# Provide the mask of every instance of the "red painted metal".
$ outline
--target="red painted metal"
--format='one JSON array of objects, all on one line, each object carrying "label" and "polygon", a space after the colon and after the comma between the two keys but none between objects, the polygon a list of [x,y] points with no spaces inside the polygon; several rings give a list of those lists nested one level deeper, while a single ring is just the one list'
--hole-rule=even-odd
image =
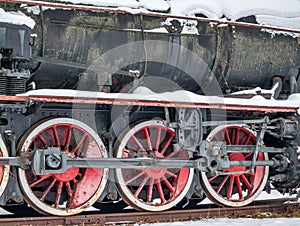
[{"label": "red painted metal", "polygon": [[[227,21],[215,19],[211,19],[195,17],[178,15],[174,15],[162,13],[146,12],[138,12],[135,14],[140,15],[164,18],[172,18],[177,19],[192,20],[209,23],[215,24],[216,26],[223,25],[239,26],[244,27],[248,27],[258,29],[264,29],[285,32],[300,33],[300,30],[284,28],[277,27],[273,26],[263,25],[241,22]],[[2,0],[2,2],[12,3],[19,4],[24,4],[36,6],[42,6],[54,8],[63,9],[81,10],[88,11],[105,12],[117,14],[121,13],[125,14],[126,13],[130,13],[129,11],[111,8],[95,6],[80,5],[72,4],[66,4],[40,1],[18,0]]]},{"label": "red painted metal", "polygon": [[[156,197],[159,197],[163,205],[167,202],[169,202],[177,198],[178,196],[186,186],[189,176],[189,169],[185,168],[179,170],[163,168],[151,168],[147,169],[123,169],[122,173],[128,188],[136,198],[150,204],[153,202]],[[139,152],[144,155],[154,157],[161,159],[175,158],[178,159],[188,159],[188,155],[187,151],[181,150],[174,151],[172,147],[171,142],[175,135],[173,131],[166,127],[149,125],[135,132],[131,137],[123,152],[123,158],[129,158],[133,152]],[[158,206],[161,204],[155,204]]]},{"label": "red painted metal", "polygon": [[[89,168],[85,169],[79,168],[69,168],[66,172],[42,176],[34,175],[30,169],[26,173],[27,180],[32,190],[39,199],[46,202],[50,205],[54,205],[57,208],[61,208],[62,202],[67,202],[67,208],[73,209],[86,203],[95,193],[101,181],[103,169],[95,169]],[[62,148],[65,153],[71,157],[76,158],[74,157],[101,158],[102,156],[100,150],[91,136],[81,128],[74,125],[66,124],[61,124],[57,125],[53,125],[46,128],[37,135],[33,140],[30,146],[34,149],[53,146]]]},{"label": "red painted metal", "polygon": [[14,96],[0,95],[0,101],[19,102],[24,102],[29,99],[27,98],[29,97],[23,96]]},{"label": "red painted metal", "polygon": [[237,104],[214,103],[188,102],[175,102],[155,100],[132,99],[112,98],[104,98],[79,97],[57,96],[49,96],[45,95],[41,96],[34,95],[26,96],[8,96],[0,95],[0,101],[15,102],[31,103],[35,102],[50,103],[59,103],[82,104],[93,104],[106,105],[139,106],[169,107],[182,108],[198,108],[213,109],[230,110],[234,110],[270,112],[298,112],[299,108],[298,106],[275,106],[274,104],[269,106],[265,105],[261,106],[259,104],[255,106],[253,105],[249,105],[245,102],[243,105]]},{"label": "red painted metal", "polygon": [[86,98],[76,97],[40,96],[30,96],[27,100],[43,102],[63,103],[80,104],[99,104],[112,105],[135,106],[133,105],[140,106],[169,107],[182,108],[201,108],[212,109],[235,110],[246,110],[253,111],[274,112],[297,112],[299,107],[295,107],[267,106],[240,105],[236,104],[224,104],[203,103],[179,102],[175,102],[152,100],[126,99],[116,98]]},{"label": "red painted metal", "polygon": [[[250,173],[246,174],[242,173],[238,173],[246,170],[246,166],[231,166],[228,170],[224,170],[225,173],[230,172],[238,172],[235,174],[227,175],[220,175],[208,177],[208,179],[217,194],[229,200],[236,201],[244,201],[249,196],[256,192],[261,184],[264,177],[265,167],[263,166],[256,166],[254,173]],[[218,132],[212,139],[212,141],[226,141],[227,144],[238,145],[254,145],[256,142],[256,138],[251,131],[238,126],[229,126]],[[231,161],[251,161],[254,153],[246,153],[238,152],[236,153],[230,153],[229,157]],[[257,160],[263,161],[265,158],[263,153],[259,153]],[[238,198],[233,196],[234,194],[238,194]]]}]

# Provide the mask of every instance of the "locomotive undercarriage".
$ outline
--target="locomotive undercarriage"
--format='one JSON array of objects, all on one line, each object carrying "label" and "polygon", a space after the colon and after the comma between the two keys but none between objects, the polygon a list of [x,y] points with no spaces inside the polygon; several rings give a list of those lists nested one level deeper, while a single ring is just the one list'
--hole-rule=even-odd
[{"label": "locomotive undercarriage", "polygon": [[[182,108],[180,102],[177,108],[169,103],[161,103],[162,107],[138,102],[143,106],[128,109],[126,104],[119,105],[121,112],[116,116],[112,116],[111,111],[115,105],[99,104],[71,104],[56,97],[46,97],[50,102],[41,102],[32,97],[15,96],[7,99],[10,104],[2,107],[1,126],[1,146],[2,156],[0,160],[2,165],[1,202],[2,206],[26,202],[36,210],[45,214],[68,215],[80,212],[97,201],[113,201],[121,198],[129,205],[138,210],[159,211],[171,208],[186,199],[203,197],[203,193],[216,204],[228,206],[243,206],[249,204],[265,189],[272,187],[283,193],[296,193],[299,182],[298,144],[299,140],[298,116],[294,112],[270,113],[253,111],[250,118],[237,117],[233,110],[227,111],[227,120],[213,120],[207,108]],[[22,98],[27,101],[11,102]],[[225,110],[217,110],[222,114]],[[121,123],[125,119],[126,123]]]},{"label": "locomotive undercarriage", "polygon": [[[172,30],[155,37],[169,41],[148,46],[148,54],[153,47],[167,44],[169,52],[162,52],[162,56],[178,60],[171,71],[169,63],[155,63],[142,57],[135,69],[142,67],[142,71],[128,70],[126,64],[114,71],[100,65],[94,67],[81,61],[90,50],[110,48],[112,34],[118,37],[115,46],[140,39],[146,49],[147,34],[142,26],[154,24],[147,15],[137,15],[133,24],[141,23],[141,29],[115,28],[106,23],[113,21],[117,24],[128,20],[112,16],[109,11],[99,25],[95,25],[94,12],[78,15],[71,10],[54,12],[65,16],[53,18],[52,13],[40,11],[40,27],[43,38],[40,51],[42,55],[33,57],[39,65],[32,71],[31,51],[27,41],[30,36],[29,27],[3,24],[5,41],[14,45],[6,45],[1,50],[0,94],[0,205],[4,207],[25,203],[41,213],[65,216],[79,213],[98,203],[102,212],[106,211],[103,203],[123,201],[134,209],[146,211],[163,211],[176,206],[181,208],[191,199],[196,199],[200,202],[205,196],[218,205],[234,207],[244,206],[250,203],[265,190],[275,189],[283,193],[299,193],[300,176],[299,151],[300,142],[299,125],[299,58],[298,43],[281,35],[274,43],[269,41],[268,35],[259,31],[262,27],[228,21],[226,28],[221,26],[224,22],[200,18],[198,28],[200,36],[181,36]],[[211,77],[205,73],[199,84],[182,71],[175,69],[182,58],[186,58],[183,65],[188,69],[195,65],[195,79],[200,78],[198,69],[204,66],[180,48],[177,44],[189,40],[188,46],[202,54],[210,69],[218,75],[217,85],[225,86],[217,93],[207,84]],[[143,89],[146,93],[121,93],[127,85],[136,87],[141,84],[149,85],[152,79],[151,75],[157,73],[176,83],[176,90],[180,85],[181,90],[163,94]],[[70,37],[81,32],[95,38],[96,48],[80,36],[74,38],[74,43],[60,34]],[[75,72],[70,68],[103,72],[96,83],[92,74]],[[265,93],[260,89],[244,92],[247,87],[261,86],[271,91]],[[50,88],[52,83],[64,84],[54,87],[66,89],[39,90],[40,86]],[[198,84],[214,94],[203,96],[199,89]],[[156,76],[151,88],[155,88],[163,80]],[[285,29],[280,31],[300,33],[298,31]],[[85,88],[102,92],[84,92]],[[51,45],[54,39],[59,41],[57,46]],[[13,40],[23,33],[22,40]],[[170,82],[160,86],[167,89]],[[112,208],[125,207],[119,203]],[[132,53],[126,50],[125,59]],[[63,53],[66,58],[54,57]],[[143,25],[143,17],[150,21]],[[103,40],[108,42],[102,46],[98,46]],[[148,35],[148,45],[153,37]],[[85,76],[92,76],[91,80],[86,80]],[[138,82],[147,76],[146,82]],[[57,8],[66,7],[58,3]],[[48,23],[43,23],[45,15]],[[78,85],[80,78],[84,84]],[[290,62],[285,58],[291,55]],[[275,42],[278,50],[273,49]],[[116,59],[121,59],[118,52]],[[148,62],[151,66],[146,71]],[[226,92],[227,98],[221,97]],[[214,29],[212,22],[217,24]]]}]

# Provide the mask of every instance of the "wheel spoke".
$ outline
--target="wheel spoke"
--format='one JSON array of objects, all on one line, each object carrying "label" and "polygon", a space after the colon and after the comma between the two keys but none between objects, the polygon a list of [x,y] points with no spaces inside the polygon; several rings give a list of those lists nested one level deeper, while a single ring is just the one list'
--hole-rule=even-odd
[{"label": "wheel spoke", "polygon": [[240,127],[237,127],[235,131],[234,129],[235,133],[235,136],[234,137],[236,146],[237,144],[238,146],[240,139]]},{"label": "wheel spoke", "polygon": [[179,176],[173,173],[168,170],[167,169],[166,174],[170,176],[170,177],[174,177],[172,178],[177,179],[178,177]]},{"label": "wheel spoke", "polygon": [[[230,138],[231,140],[231,144],[235,144],[236,136],[236,129],[230,129],[231,133]],[[229,133],[230,135],[230,132],[228,132]]]},{"label": "wheel spoke", "polygon": [[234,181],[234,177],[232,176],[230,176],[230,181],[227,187],[227,199],[230,200],[232,196],[233,190]]},{"label": "wheel spoke", "polygon": [[57,128],[58,127],[54,126],[52,127],[55,141],[56,146],[59,147],[60,147],[60,141],[59,136],[57,130]]},{"label": "wheel spoke", "polygon": [[245,155],[245,160],[247,160],[251,159],[252,161],[252,158],[250,158],[253,154],[254,153],[249,153]]},{"label": "wheel spoke", "polygon": [[209,179],[208,181],[211,182],[215,179],[218,178],[218,175],[216,175],[210,178]]},{"label": "wheel spoke", "polygon": [[149,177],[145,177],[144,179],[136,191],[134,195],[137,199],[139,195],[142,190],[149,179]]},{"label": "wheel spoke", "polygon": [[144,129],[144,133],[147,143],[148,150],[152,151],[152,145],[148,129],[146,126]]},{"label": "wheel spoke", "polygon": [[159,151],[159,147],[161,142],[161,133],[162,129],[160,126],[157,130],[157,136],[155,148],[155,152],[158,152]]},{"label": "wheel spoke", "polygon": [[42,134],[38,134],[38,138],[42,144],[42,147],[46,147],[47,146],[47,142],[43,136]]},{"label": "wheel spoke", "polygon": [[137,146],[142,152],[146,152],[146,151],[142,145],[137,138],[133,135],[131,138]]},{"label": "wheel spoke", "polygon": [[44,176],[39,176],[41,177],[37,180],[30,184],[29,185],[30,187],[34,187],[36,185],[49,178],[50,177],[52,176],[50,175],[42,175]]},{"label": "wheel spoke", "polygon": [[182,152],[182,150],[177,150],[179,151],[175,151],[167,155],[165,158],[171,158]]},{"label": "wheel spoke", "polygon": [[66,127],[67,132],[66,139],[64,145],[64,150],[68,150],[69,148],[72,136],[72,128],[69,126]]},{"label": "wheel spoke", "polygon": [[56,144],[54,136],[53,130],[51,127],[49,128],[44,132],[44,136],[46,136],[49,143],[50,144],[54,146],[56,146]]},{"label": "wheel spoke", "polygon": [[51,182],[43,193],[42,197],[39,199],[43,201],[48,193],[49,193],[50,189],[53,187],[57,180],[55,179],[54,178],[52,182]]},{"label": "wheel spoke", "polygon": [[248,189],[250,192],[251,188],[251,184],[248,180],[245,175],[243,175],[242,173],[241,178]]},{"label": "wheel spoke", "polygon": [[176,134],[171,134],[163,148],[160,152],[163,156],[165,152],[170,145],[175,135]]},{"label": "wheel spoke", "polygon": [[222,188],[223,188],[225,184],[229,177],[229,175],[227,175],[222,181],[217,190],[217,192],[219,195]]},{"label": "wheel spoke", "polygon": [[59,182],[57,187],[56,198],[55,203],[55,207],[58,208],[60,202],[62,190],[63,182]]},{"label": "wheel spoke", "polygon": [[163,192],[160,180],[158,178],[156,181],[156,184],[155,184],[157,188],[158,194],[159,192],[159,196],[160,198],[162,203],[165,203],[166,202]]},{"label": "wheel spoke", "polygon": [[245,136],[245,138],[242,142],[242,145],[246,145],[249,144],[251,137],[252,136],[247,135],[249,136]]},{"label": "wheel spoke", "polygon": [[151,203],[152,199],[153,190],[154,186],[154,179],[151,178],[150,181],[148,188],[147,199],[148,202]]},{"label": "wheel spoke", "polygon": [[232,143],[231,144],[231,139],[228,132],[228,130],[226,127],[225,132],[225,140],[227,143],[227,144],[231,145]]},{"label": "wheel spoke", "polygon": [[128,185],[139,178],[140,177],[146,174],[142,171],[143,172],[141,172],[137,175],[130,179],[131,180],[126,181],[126,185]]},{"label": "wheel spoke", "polygon": [[65,181],[66,190],[69,197],[69,199],[71,199],[73,195],[73,191],[69,182],[68,180],[66,183]]},{"label": "wheel spoke", "polygon": [[163,181],[165,184],[169,189],[171,193],[174,193],[175,191],[175,189],[170,183],[164,175],[163,177]]},{"label": "wheel spoke", "polygon": [[242,190],[241,183],[239,176],[235,176],[235,180],[237,189],[239,195],[239,199],[242,200],[243,198]]},{"label": "wheel spoke", "polygon": [[77,153],[79,151],[79,147],[80,148],[87,137],[87,134],[85,133],[80,140],[76,145],[74,149],[72,151],[73,154]]}]

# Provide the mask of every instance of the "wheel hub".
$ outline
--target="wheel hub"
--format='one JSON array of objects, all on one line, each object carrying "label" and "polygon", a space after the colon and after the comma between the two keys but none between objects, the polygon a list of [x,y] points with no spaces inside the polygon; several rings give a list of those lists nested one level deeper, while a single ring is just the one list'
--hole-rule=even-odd
[{"label": "wheel hub", "polygon": [[79,168],[71,168],[67,170],[63,173],[54,174],[53,177],[59,181],[63,182],[67,182],[75,179],[79,172]]},{"label": "wheel hub", "polygon": [[[230,156],[229,154],[230,161],[245,161],[245,158],[243,154],[241,153],[230,153]],[[233,166],[228,169],[229,170],[224,170],[224,172],[242,172],[246,170],[246,167],[244,166]],[[240,174],[236,174],[233,176],[238,176],[242,174]]]},{"label": "wheel hub", "polygon": [[151,168],[153,169],[148,169],[144,171],[151,179],[158,179],[162,178],[165,174],[167,170],[165,168],[161,169],[163,168]]},{"label": "wheel hub", "polygon": [[[161,178],[166,174],[167,170],[166,168],[149,168],[151,169],[146,169],[144,170],[145,174],[149,176],[152,179],[159,179]],[[165,158],[164,155],[163,155],[157,151],[155,153],[155,157],[160,158]]]}]

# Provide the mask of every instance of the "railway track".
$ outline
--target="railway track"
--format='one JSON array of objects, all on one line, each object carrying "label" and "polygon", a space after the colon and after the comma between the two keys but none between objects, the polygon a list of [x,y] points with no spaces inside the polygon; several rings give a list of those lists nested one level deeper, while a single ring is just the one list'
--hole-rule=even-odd
[{"label": "railway track", "polygon": [[284,199],[264,200],[255,202],[249,206],[238,208],[229,208],[219,207],[213,204],[201,204],[197,206],[198,208],[189,209],[173,210],[161,212],[139,212],[128,210],[121,213],[106,213],[106,214],[95,212],[86,212],[79,215],[68,217],[46,216],[14,217],[4,217],[0,218],[0,225],[29,225],[33,226],[38,225],[132,225],[136,223],[165,222],[175,221],[198,220],[204,218],[235,217],[273,217],[278,215],[281,216],[292,216],[295,212],[299,211],[300,203],[292,199],[288,199]]}]

